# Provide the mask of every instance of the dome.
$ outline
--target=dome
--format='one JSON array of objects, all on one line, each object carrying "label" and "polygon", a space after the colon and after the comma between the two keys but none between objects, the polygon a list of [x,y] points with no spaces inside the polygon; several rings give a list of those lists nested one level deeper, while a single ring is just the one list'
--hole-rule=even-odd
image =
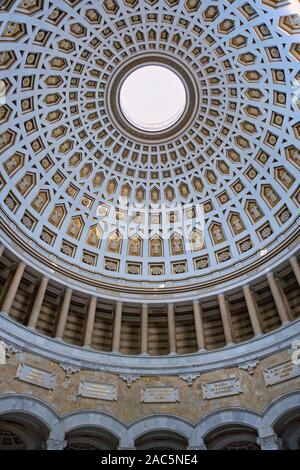
[{"label": "dome", "polygon": [[[22,249],[28,261],[49,275],[62,276],[70,283],[88,290],[100,289],[108,298],[116,288],[120,295],[169,296],[183,291],[211,292],[262,272],[284,257],[289,244],[296,243],[299,226],[299,136],[298,77],[299,48],[294,39],[299,27],[294,3],[273,1],[257,2],[256,9],[248,3],[234,2],[167,1],[164,9],[155,1],[145,2],[145,12],[136,1],[66,2],[72,9],[72,14],[55,7],[43,8],[40,0],[24,1],[18,5],[15,21],[4,19],[1,36],[2,101],[1,110],[1,231],[3,238],[17,249]],[[131,124],[122,111],[120,104],[120,90],[129,75],[150,67],[163,68],[177,76],[186,90],[186,104],[177,121],[167,128],[150,132]]]}]

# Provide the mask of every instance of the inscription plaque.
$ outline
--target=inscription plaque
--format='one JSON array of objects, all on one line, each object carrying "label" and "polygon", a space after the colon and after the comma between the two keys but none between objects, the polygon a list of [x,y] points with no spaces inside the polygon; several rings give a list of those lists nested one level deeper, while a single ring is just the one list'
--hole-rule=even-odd
[{"label": "inscription plaque", "polygon": [[267,386],[271,385],[291,379],[300,375],[300,366],[295,364],[290,360],[289,360],[266,369],[263,372],[265,382]]},{"label": "inscription plaque", "polygon": [[242,393],[240,382],[240,379],[235,377],[230,377],[230,378],[220,381],[210,383],[206,383],[202,384],[203,399],[210,399],[222,397],[227,396],[236,395]]},{"label": "inscription plaque", "polygon": [[179,391],[177,387],[173,386],[155,386],[151,387],[141,387],[141,402],[150,403],[172,403],[180,401]]},{"label": "inscription plaque", "polygon": [[54,390],[55,384],[55,375],[51,372],[34,367],[24,363],[19,362],[15,377],[22,381],[26,382],[48,389]]},{"label": "inscription plaque", "polygon": [[81,380],[79,386],[78,392],[78,396],[97,399],[102,400],[116,401],[118,398],[118,392],[117,385],[112,384],[108,384],[91,381],[85,380]]}]

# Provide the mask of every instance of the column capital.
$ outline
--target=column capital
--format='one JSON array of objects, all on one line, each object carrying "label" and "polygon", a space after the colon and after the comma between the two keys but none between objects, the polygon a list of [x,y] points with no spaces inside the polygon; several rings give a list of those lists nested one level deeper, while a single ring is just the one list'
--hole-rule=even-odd
[{"label": "column capital", "polygon": [[187,450],[198,451],[196,450],[205,451],[207,450],[207,446],[204,444],[201,445],[189,446],[188,445]]},{"label": "column capital", "polygon": [[49,438],[47,441],[47,450],[62,450],[66,447],[67,443],[67,441],[65,440],[61,440]]},{"label": "column capital", "polygon": [[263,450],[278,450],[279,448],[279,443],[280,441],[277,435],[275,433],[270,435],[259,437],[258,437],[257,442],[260,446],[262,451]]},{"label": "column capital", "polygon": [[122,452],[122,450],[126,451],[129,450],[129,451],[133,450],[137,450],[138,449],[134,446],[130,447],[131,446],[124,447],[126,446],[119,446],[118,445],[117,450],[121,450]]}]

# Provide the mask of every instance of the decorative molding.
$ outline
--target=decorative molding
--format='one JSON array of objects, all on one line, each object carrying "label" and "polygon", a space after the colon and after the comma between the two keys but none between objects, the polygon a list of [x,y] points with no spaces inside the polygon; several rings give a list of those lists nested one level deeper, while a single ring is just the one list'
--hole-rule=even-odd
[{"label": "decorative molding", "polygon": [[22,351],[14,346],[9,344],[6,344],[5,348],[6,350],[6,355],[9,359],[13,353],[14,354],[18,355],[22,354]]},{"label": "decorative molding", "polygon": [[199,375],[201,374],[186,374],[184,375],[179,375],[178,377],[183,380],[186,381],[189,386],[192,386],[194,381],[201,376]]},{"label": "decorative molding", "polygon": [[258,360],[254,360],[254,361],[243,364],[239,366],[239,368],[246,371],[249,375],[253,375],[254,374],[254,370],[257,365],[258,365],[260,361]]},{"label": "decorative molding", "polygon": [[120,374],[119,377],[124,381],[125,381],[128,387],[131,387],[132,383],[140,379],[140,376],[132,374]]},{"label": "decorative molding", "polygon": [[78,372],[80,372],[81,369],[79,367],[75,367],[71,365],[63,363],[60,363],[60,367],[65,371],[65,377],[68,379],[70,379],[72,375]]}]

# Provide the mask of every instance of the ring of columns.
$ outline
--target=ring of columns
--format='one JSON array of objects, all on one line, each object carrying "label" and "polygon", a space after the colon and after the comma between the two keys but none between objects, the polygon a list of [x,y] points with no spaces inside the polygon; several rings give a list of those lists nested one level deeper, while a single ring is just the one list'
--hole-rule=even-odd
[{"label": "ring of columns", "polygon": [[[88,296],[42,276],[25,263],[13,258],[11,253],[1,245],[1,263],[5,268],[1,291],[1,309],[4,323],[8,315],[13,322],[18,322],[32,331],[66,343],[70,349],[81,347],[103,353],[112,353],[111,366],[114,362],[114,355],[138,356],[148,366],[152,356],[199,354],[205,355],[226,347],[240,354],[242,345],[253,344],[253,350],[263,348],[268,342],[267,337],[272,339],[278,329],[278,343],[275,347],[279,347],[280,335],[284,335],[284,330],[291,322],[297,328],[300,311],[299,295],[300,291],[300,267],[298,258],[293,256],[279,267],[277,272],[269,272],[255,285],[246,284],[240,288],[214,296],[180,304],[172,303],[156,305],[144,304],[140,305],[123,303],[119,301],[110,303],[98,296]],[[26,336],[26,329],[21,329],[18,333]],[[3,326],[4,335],[7,328]]]}]

